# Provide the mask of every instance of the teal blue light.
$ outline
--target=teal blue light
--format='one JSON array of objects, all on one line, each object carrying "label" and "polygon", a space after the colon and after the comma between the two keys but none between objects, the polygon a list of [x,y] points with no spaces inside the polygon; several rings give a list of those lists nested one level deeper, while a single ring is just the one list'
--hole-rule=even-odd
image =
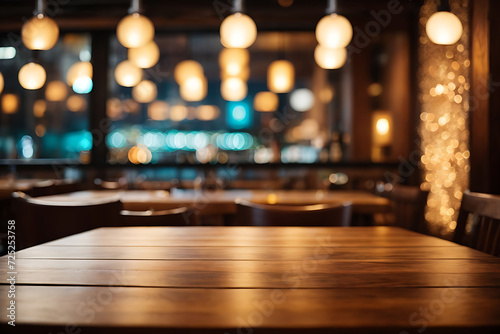
[{"label": "teal blue light", "polygon": [[244,101],[238,102],[228,102],[227,105],[226,117],[227,123],[231,128],[236,129],[241,129],[250,127],[252,124],[252,114],[248,103]]},{"label": "teal blue light", "polygon": [[91,78],[84,76],[85,77],[80,77],[76,79],[72,87],[74,91],[75,92],[79,94],[86,94],[90,93],[93,87],[93,83]]}]

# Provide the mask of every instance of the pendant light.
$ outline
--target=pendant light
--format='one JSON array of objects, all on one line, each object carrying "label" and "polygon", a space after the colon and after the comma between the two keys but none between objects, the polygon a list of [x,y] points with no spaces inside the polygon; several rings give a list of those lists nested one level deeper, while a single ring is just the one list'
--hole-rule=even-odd
[{"label": "pendant light", "polygon": [[137,66],[141,68],[150,68],[154,66],[158,63],[160,55],[160,51],[158,45],[154,41],[150,41],[150,42],[143,46],[138,48],[130,48],[128,51],[128,59]]},{"label": "pendant light", "polygon": [[40,65],[32,62],[23,66],[20,70],[18,76],[19,81],[22,87],[28,90],[36,90],[41,88],[45,84],[46,78],[46,72],[44,68]]},{"label": "pendant light", "polygon": [[141,0],[132,0],[128,15],[119,22],[117,28],[117,38],[122,45],[128,48],[138,48],[147,44],[153,40],[155,32],[153,22],[148,18],[140,14],[141,10]]},{"label": "pendant light", "polygon": [[157,96],[157,86],[151,81],[147,80],[144,80],[132,88],[132,96],[134,100],[140,103],[149,103],[155,100]]},{"label": "pendant light", "polygon": [[269,65],[268,70],[267,84],[270,91],[276,93],[285,93],[289,92],[293,89],[294,85],[295,71],[294,67],[292,63],[286,60],[276,60]]},{"label": "pendant light", "polygon": [[459,41],[463,32],[463,27],[459,18],[450,11],[449,1],[445,0],[440,0],[440,3],[438,7],[438,11],[429,17],[426,24],[426,32],[429,38],[433,43],[441,45],[452,45]]},{"label": "pendant light", "polygon": [[44,14],[46,4],[46,0],[37,0],[37,7],[35,11],[35,16],[26,22],[22,27],[22,41],[27,48],[33,50],[48,50],[54,47],[58,40],[59,34],[59,28],[56,22],[52,19]]},{"label": "pendant light", "polygon": [[143,77],[143,70],[127,60],[125,60],[117,65],[114,72],[115,78],[118,84],[125,87],[133,87],[137,85],[141,81]]},{"label": "pendant light", "polygon": [[255,42],[257,35],[257,28],[255,22],[247,15],[243,14],[243,0],[233,0],[233,6],[232,10],[233,14],[225,18],[220,27],[220,36],[221,44],[227,48],[248,48]]},{"label": "pendant light", "polygon": [[2,74],[0,71],[0,94],[2,93],[4,86],[4,79]]},{"label": "pendant light", "polygon": [[337,9],[337,0],[328,0],[328,7],[326,11],[327,15],[322,18],[317,24],[315,33],[318,43],[324,47],[329,48],[345,48],[351,41],[353,34],[352,26],[348,19],[343,16],[336,13]]},{"label": "pendant light", "polygon": [[342,67],[346,63],[347,57],[347,52],[346,48],[328,48],[321,46],[323,45],[318,44],[315,49],[314,56],[316,62],[321,68],[326,69],[338,69]]}]

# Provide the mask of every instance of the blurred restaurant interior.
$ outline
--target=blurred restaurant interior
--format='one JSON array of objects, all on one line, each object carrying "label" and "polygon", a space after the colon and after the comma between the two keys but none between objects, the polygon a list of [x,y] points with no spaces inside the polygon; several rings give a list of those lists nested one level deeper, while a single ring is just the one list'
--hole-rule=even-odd
[{"label": "blurred restaurant interior", "polygon": [[[500,11],[500,2],[491,0],[141,0],[1,0],[0,13],[0,256],[9,253],[11,220],[16,222],[16,250],[32,261],[36,247],[62,247],[64,238],[101,227],[162,226],[197,225],[201,240],[213,235],[202,228],[236,226],[354,226],[362,228],[397,226],[429,237],[419,247],[461,244],[500,256],[500,165],[500,25],[492,16]],[[499,330],[498,311],[485,314],[482,329]],[[487,275],[492,281],[500,279],[500,263],[491,256]],[[98,323],[103,326],[150,328],[132,321],[129,325]],[[24,284],[60,284],[49,281],[31,282],[28,274]],[[477,197],[480,204],[468,206],[468,196]],[[154,325],[150,327],[181,328],[170,323]],[[260,241],[276,238],[272,229]],[[455,328],[453,316],[443,330]],[[385,329],[405,329],[398,323]],[[493,219],[477,220],[474,213]],[[226,325],[215,321],[209,328]],[[474,210],[487,207],[486,214]]]}]

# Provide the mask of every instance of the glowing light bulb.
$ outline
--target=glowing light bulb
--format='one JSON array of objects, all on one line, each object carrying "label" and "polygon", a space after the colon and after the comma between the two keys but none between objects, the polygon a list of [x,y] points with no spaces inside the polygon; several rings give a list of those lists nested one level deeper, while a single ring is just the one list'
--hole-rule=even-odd
[{"label": "glowing light bulb", "polygon": [[450,12],[446,11],[440,11],[442,12],[437,12],[430,16],[427,22],[426,27],[426,32],[429,38],[433,43],[443,45],[451,45],[456,43],[461,37],[463,32],[463,28],[462,24],[460,20],[457,16]]},{"label": "glowing light bulb", "polygon": [[278,60],[271,63],[268,68],[267,84],[270,91],[277,93],[286,93],[292,90],[294,86],[295,76],[295,70],[293,65],[291,62],[284,60]]},{"label": "glowing light bulb", "polygon": [[128,48],[138,48],[145,45],[153,40],[155,32],[154,30],[154,26],[150,19],[144,16],[136,13],[124,17],[118,24],[117,29],[117,37],[120,43],[124,46]]},{"label": "glowing light bulb", "polygon": [[190,101],[194,102],[203,100],[207,94],[207,81],[205,77],[192,77],[185,80],[180,86],[180,94],[182,98],[186,101]]},{"label": "glowing light bulb", "polygon": [[346,63],[347,59],[347,50],[344,48],[334,49],[326,48],[320,45],[318,45],[315,49],[314,55],[316,63],[323,69],[338,69],[342,67]]},{"label": "glowing light bulb", "polygon": [[203,68],[200,63],[193,60],[186,60],[177,64],[174,71],[174,77],[176,81],[180,86],[185,81],[190,78],[195,77],[204,77],[204,72]]},{"label": "glowing light bulb", "polygon": [[128,50],[128,58],[132,63],[141,68],[150,68],[157,64],[159,60],[160,55],[160,51],[158,45],[153,41],[152,41],[141,47],[136,48],[132,48]]},{"label": "glowing light bulb", "polygon": [[219,55],[219,65],[222,70],[229,76],[240,76],[247,69],[249,62],[250,57],[248,50],[244,49],[232,49],[224,48]]},{"label": "glowing light bulb", "polygon": [[2,111],[6,114],[11,114],[16,113],[19,107],[19,96],[15,94],[4,94],[2,97],[1,105],[2,107]]},{"label": "glowing light bulb", "polygon": [[142,79],[143,75],[143,71],[132,63],[130,61],[126,60],[117,65],[115,69],[115,78],[118,84],[125,87],[132,87],[138,84]]},{"label": "glowing light bulb", "polygon": [[299,89],[295,90],[291,93],[290,100],[290,104],[293,109],[300,112],[304,112],[309,110],[314,106],[315,98],[313,92],[306,88],[302,88],[304,89]]},{"label": "glowing light bulb", "polygon": [[335,13],[328,15],[324,16],[318,23],[316,27],[316,37],[319,44],[325,47],[330,48],[345,48],[349,44],[351,40],[353,35],[353,31],[352,26],[348,19],[341,15]]},{"label": "glowing light bulb", "polygon": [[45,92],[45,97],[47,101],[63,101],[66,99],[68,92],[68,88],[66,84],[64,82],[60,81],[53,81],[48,83]]},{"label": "glowing light bulb", "polygon": [[276,111],[279,105],[279,100],[278,95],[272,92],[260,92],[255,95],[254,100],[254,109],[258,111],[265,112],[271,112]]},{"label": "glowing light bulb", "polygon": [[220,39],[223,46],[227,48],[247,48],[255,42],[257,35],[257,28],[254,21],[247,15],[240,13],[236,13],[227,17],[222,23],[220,27]]},{"label": "glowing light bulb", "polygon": [[140,103],[149,103],[155,100],[157,96],[157,89],[156,85],[152,82],[148,80],[143,80],[132,89],[132,96],[134,100]]},{"label": "glowing light bulb", "polygon": [[40,65],[32,62],[25,65],[20,69],[18,76],[19,81],[22,87],[29,90],[35,90],[41,88],[45,84],[46,78],[46,73],[44,68]]},{"label": "glowing light bulb", "polygon": [[59,29],[57,23],[52,19],[42,14],[39,14],[25,23],[22,28],[22,41],[27,48],[33,50],[48,50],[54,47],[58,40],[59,34]]},{"label": "glowing light bulb", "polygon": [[68,71],[66,79],[67,83],[69,86],[73,86],[74,83],[78,78],[83,77],[93,78],[93,68],[91,63],[89,62],[78,62],[74,64],[73,64]]},{"label": "glowing light bulb", "polygon": [[245,82],[238,78],[229,78],[222,81],[221,86],[221,94],[224,100],[231,101],[241,101],[247,96],[248,88]]}]

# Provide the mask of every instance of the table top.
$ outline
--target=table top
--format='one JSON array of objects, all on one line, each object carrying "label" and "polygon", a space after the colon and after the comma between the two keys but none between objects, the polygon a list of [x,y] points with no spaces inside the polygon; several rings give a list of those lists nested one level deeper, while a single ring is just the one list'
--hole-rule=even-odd
[{"label": "table top", "polygon": [[175,189],[171,191],[127,190],[99,190],[81,191],[67,194],[39,197],[44,200],[61,202],[86,200],[120,196],[122,202],[130,209],[148,209],[150,205],[155,209],[164,209],[169,208],[161,205],[194,205],[203,210],[208,204],[218,206],[218,208],[226,213],[234,213],[236,209],[234,202],[237,198],[259,203],[280,204],[301,204],[337,203],[348,201],[352,202],[354,211],[360,213],[387,212],[390,208],[390,200],[362,191],[334,191],[312,190],[280,190],[276,191],[266,190],[239,190],[203,191]]},{"label": "table top", "polygon": [[0,199],[6,199],[10,198],[12,192],[19,191],[27,191],[32,189],[35,185],[50,181],[51,180],[37,179],[0,179]]},{"label": "table top", "polygon": [[[16,255],[16,305],[17,309],[16,330],[24,333],[59,332],[72,325],[95,333],[163,333],[166,329],[170,333],[310,333],[387,333],[414,332],[425,327],[426,333],[498,332],[500,328],[500,259],[447,241],[393,227],[122,227],[118,228],[102,228],[67,237],[20,251]],[[7,257],[0,259],[0,295],[7,295]],[[3,316],[0,320],[0,330],[11,329]],[[0,299],[0,309],[7,309],[7,297]]]}]

